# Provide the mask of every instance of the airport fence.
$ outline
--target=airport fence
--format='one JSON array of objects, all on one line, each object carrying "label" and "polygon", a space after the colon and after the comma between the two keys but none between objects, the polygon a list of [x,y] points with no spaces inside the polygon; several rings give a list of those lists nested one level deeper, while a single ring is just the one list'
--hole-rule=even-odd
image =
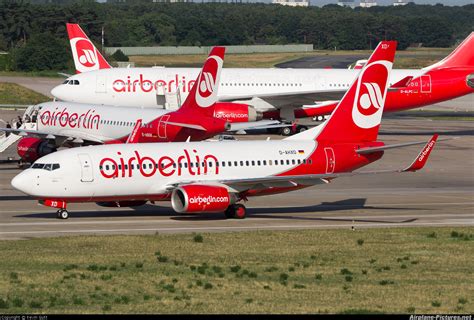
[{"label": "airport fence", "polygon": [[[179,55],[202,54],[208,54],[213,46],[157,46],[155,47],[105,47],[104,50],[108,55],[114,54],[117,50],[121,50],[126,56],[135,55]],[[242,54],[259,53],[277,53],[300,52],[308,52],[313,51],[313,44],[293,44],[291,45],[253,45],[231,46],[226,46],[226,53]]]}]

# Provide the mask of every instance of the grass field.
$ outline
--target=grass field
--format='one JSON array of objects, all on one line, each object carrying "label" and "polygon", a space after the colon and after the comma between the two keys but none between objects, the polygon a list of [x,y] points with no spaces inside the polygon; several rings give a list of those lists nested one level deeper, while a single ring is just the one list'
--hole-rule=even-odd
[{"label": "grass field", "polygon": [[6,83],[0,82],[0,104],[20,104],[24,105],[35,104],[50,100],[48,97],[19,85],[14,83]]},{"label": "grass field", "polygon": [[[225,67],[248,68],[266,68],[273,67],[277,64],[308,56],[341,55],[363,54],[370,55],[371,51],[364,51],[360,50],[354,51],[332,51],[319,50],[307,53],[266,53],[244,54],[226,54]],[[398,52],[395,62],[395,68],[419,68],[427,66],[438,61],[447,55],[453,49],[434,49],[424,48],[422,49],[415,49]],[[135,62],[136,66],[144,67],[149,66],[184,67],[200,67],[206,58],[206,55],[157,55],[155,56],[130,56],[130,61]]]},{"label": "grass field", "polygon": [[474,313],[474,270],[471,263],[474,252],[474,228],[449,228],[366,229],[354,231],[348,230],[265,231],[230,233],[157,235],[145,236],[85,236],[0,242],[0,313],[266,313],[381,313],[385,312],[416,313]]}]

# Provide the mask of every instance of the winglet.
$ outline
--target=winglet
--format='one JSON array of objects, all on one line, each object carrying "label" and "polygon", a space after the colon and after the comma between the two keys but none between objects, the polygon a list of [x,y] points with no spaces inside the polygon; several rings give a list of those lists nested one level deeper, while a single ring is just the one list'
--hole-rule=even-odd
[{"label": "winglet", "polygon": [[138,143],[139,141],[139,137],[138,133],[142,125],[142,120],[140,119],[138,119],[131,133],[127,139],[126,143],[128,144],[133,143]]},{"label": "winglet", "polygon": [[435,134],[424,147],[410,166],[403,170],[401,171],[404,172],[413,172],[419,170],[421,170],[425,165],[431,152],[433,149],[436,143],[437,137],[438,139],[438,134]]}]

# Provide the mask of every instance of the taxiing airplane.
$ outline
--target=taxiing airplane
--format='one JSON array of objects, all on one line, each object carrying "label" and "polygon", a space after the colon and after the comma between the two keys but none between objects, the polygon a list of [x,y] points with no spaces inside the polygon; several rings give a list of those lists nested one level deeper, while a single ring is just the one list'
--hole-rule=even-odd
[{"label": "taxiing airplane", "polygon": [[247,105],[223,102],[217,102],[217,96],[220,74],[222,69],[225,47],[215,47],[211,51],[194,86],[181,107],[175,111],[156,108],[146,108],[128,107],[118,108],[111,106],[82,104],[67,102],[46,102],[29,108],[26,112],[28,116],[27,123],[36,125],[31,129],[20,128],[16,129],[1,128],[0,130],[23,136],[17,147],[18,153],[23,161],[32,162],[44,155],[54,152],[60,147],[71,147],[95,144],[126,143],[135,127],[135,142],[160,142],[195,141],[204,140],[226,131],[266,127],[261,123],[247,121],[257,121],[262,117],[253,109]]},{"label": "taxiing airplane", "polygon": [[381,158],[386,149],[418,144],[414,143],[387,145],[377,139],[391,70],[396,48],[396,41],[383,41],[378,46],[329,119],[321,125],[283,140],[273,141],[196,142],[158,144],[129,144],[94,146],[64,150],[37,160],[32,166],[15,177],[11,183],[14,188],[34,197],[47,206],[58,208],[58,218],[68,219],[67,204],[78,202],[94,202],[106,206],[139,206],[151,201],[171,200],[173,209],[177,212],[195,213],[206,212],[225,212],[226,217],[245,218],[247,208],[238,202],[253,196],[281,193],[330,182],[335,178],[363,174],[417,171],[424,166],[438,136],[433,136],[412,164],[405,169],[389,171],[352,172]]},{"label": "taxiing airplane", "polygon": [[[289,121],[305,117],[321,117],[331,113],[350,84],[360,71],[360,65],[354,69],[283,69],[227,68],[223,70],[218,98],[221,101],[236,101],[250,105],[263,114],[265,119],[278,119]],[[163,106],[169,97],[178,94],[183,97],[187,95],[199,70],[194,68],[111,68],[103,63],[104,59],[78,25],[68,24],[68,30],[76,65],[76,70],[81,73],[68,78],[64,83],[54,88],[51,93],[60,100],[87,103],[108,104],[118,106],[136,105],[146,107]],[[390,79],[390,88],[385,107],[385,112],[392,112],[420,107],[462,96],[474,92],[474,32],[446,58],[440,62],[420,70],[393,70]],[[174,98],[169,98],[171,108],[177,108]],[[294,126],[296,132],[308,129],[303,126]],[[82,61],[88,61],[85,67]]]}]

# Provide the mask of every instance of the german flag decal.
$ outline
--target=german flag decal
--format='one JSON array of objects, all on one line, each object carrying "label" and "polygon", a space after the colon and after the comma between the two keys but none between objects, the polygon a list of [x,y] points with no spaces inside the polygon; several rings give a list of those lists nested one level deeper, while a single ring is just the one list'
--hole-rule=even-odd
[{"label": "german flag decal", "polygon": [[298,154],[304,154],[305,153],[304,150],[298,150]]}]

